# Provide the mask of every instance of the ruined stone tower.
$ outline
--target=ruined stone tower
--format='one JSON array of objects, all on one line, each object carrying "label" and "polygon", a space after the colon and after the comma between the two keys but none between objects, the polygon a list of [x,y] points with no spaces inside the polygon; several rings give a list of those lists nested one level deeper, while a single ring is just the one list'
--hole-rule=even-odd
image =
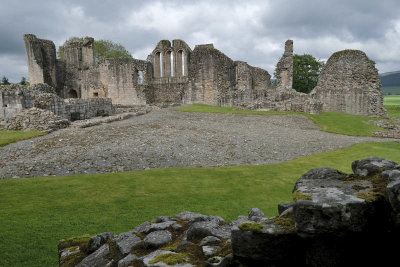
[{"label": "ruined stone tower", "polygon": [[283,88],[288,89],[292,88],[293,82],[293,41],[288,39],[285,43],[285,50],[283,55],[280,60],[277,64],[276,68],[277,80],[277,87],[279,88]]},{"label": "ruined stone tower", "polygon": [[56,67],[56,49],[54,43],[51,41],[42,39],[38,39],[35,35],[31,34],[25,34],[24,37],[25,46],[27,58],[28,70],[30,82],[31,84],[46,83],[56,88],[57,84],[56,74],[57,76]]},{"label": "ruined stone tower", "polygon": [[380,117],[385,115],[386,111],[383,105],[383,95],[381,91],[381,85],[378,73],[374,61],[370,60],[364,52],[357,50],[343,50],[335,53],[329,58],[319,77],[318,83],[311,94],[314,98],[323,102],[323,110],[328,111],[341,112],[355,114],[359,115],[376,116]]}]

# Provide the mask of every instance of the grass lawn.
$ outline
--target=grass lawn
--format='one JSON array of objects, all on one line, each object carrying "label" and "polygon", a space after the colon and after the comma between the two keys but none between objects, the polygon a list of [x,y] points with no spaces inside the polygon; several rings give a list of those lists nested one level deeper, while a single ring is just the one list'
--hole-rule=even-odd
[{"label": "grass lawn", "polygon": [[391,95],[389,96],[385,96],[384,99],[384,105],[387,110],[388,115],[392,117],[400,117],[400,95]]},{"label": "grass lawn", "polygon": [[327,166],[350,172],[351,161],[371,156],[383,157],[400,162],[400,143],[365,143],[355,145],[342,150],[327,152],[297,159],[285,163],[253,166],[240,166],[216,168],[176,168],[109,174],[81,175],[65,177],[51,177],[4,180],[0,182],[0,266],[57,266],[57,245],[59,239],[86,234],[93,234],[109,231],[116,233],[127,231],[144,221],[163,215],[171,215],[187,210],[207,214],[219,215],[228,220],[233,220],[239,215],[245,215],[251,207],[259,207],[269,216],[277,215],[277,203],[291,201],[291,191],[295,182],[300,175],[313,168]]},{"label": "grass lawn", "polygon": [[4,146],[11,143],[39,136],[44,135],[46,134],[41,132],[35,131],[14,131],[0,130],[0,146]]},{"label": "grass lawn", "polygon": [[223,113],[255,115],[271,115],[300,114],[306,116],[319,126],[320,126],[322,131],[340,134],[358,136],[373,136],[372,131],[386,131],[384,129],[364,122],[368,120],[376,120],[376,118],[336,112],[324,112],[321,114],[312,114],[296,112],[261,111],[249,110],[240,110],[233,107],[223,107],[211,106],[203,104],[196,104],[176,109],[177,111],[188,112]]}]

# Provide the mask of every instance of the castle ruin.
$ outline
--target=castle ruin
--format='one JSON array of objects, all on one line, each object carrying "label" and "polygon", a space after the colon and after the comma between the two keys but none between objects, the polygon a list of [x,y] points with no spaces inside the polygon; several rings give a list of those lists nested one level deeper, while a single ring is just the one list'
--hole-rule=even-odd
[{"label": "castle ruin", "polygon": [[212,44],[196,45],[193,51],[183,40],[161,40],[146,60],[127,58],[119,58],[105,59],[100,62],[95,62],[94,42],[93,38],[86,37],[83,41],[70,42],[65,45],[64,52],[65,60],[60,60],[55,57],[56,52],[54,44],[50,41],[39,39],[35,35],[28,34],[24,36],[30,79],[31,83],[46,83],[55,87],[58,95],[64,98],[111,98],[113,104],[126,105],[139,105],[165,103],[175,103],[184,104],[201,103],[219,106],[236,106],[246,108],[258,108],[272,110],[286,110],[316,113],[320,113],[322,109],[321,103],[305,94],[299,93],[292,89],[293,61],[293,41],[288,40],[285,45],[285,52],[277,67],[278,85],[274,87],[270,81],[271,75],[265,70],[251,66],[245,62],[233,60],[215,48]]},{"label": "castle ruin", "polygon": [[65,98],[91,99],[96,98],[110,98],[113,104],[128,106],[137,105],[174,103],[185,104],[201,103],[218,106],[235,106],[241,108],[316,113],[320,113],[324,110],[380,117],[385,116],[385,112],[378,74],[373,62],[361,51],[347,50],[334,53],[328,61],[321,74],[317,87],[309,94],[299,93],[293,89],[293,40],[286,41],[283,55],[276,67],[277,80],[275,85],[271,84],[270,75],[266,70],[252,66],[242,61],[234,61],[210,44],[196,45],[193,51],[183,40],[161,40],[146,60],[127,58],[111,58],[95,62],[94,38],[86,37],[82,41],[68,42],[64,48],[64,60],[56,59],[56,49],[54,43],[48,40],[39,39],[34,35],[27,33],[24,37],[30,80],[31,84],[46,83],[54,87],[58,96]]}]

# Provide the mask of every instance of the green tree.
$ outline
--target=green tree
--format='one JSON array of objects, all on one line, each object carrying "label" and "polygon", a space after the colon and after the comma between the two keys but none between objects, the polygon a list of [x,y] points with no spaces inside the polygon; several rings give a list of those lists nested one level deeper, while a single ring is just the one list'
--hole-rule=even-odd
[{"label": "green tree", "polygon": [[324,65],[324,62],[317,60],[313,56],[308,54],[300,55],[295,54],[293,58],[293,87],[296,91],[305,93],[309,93],[317,84],[319,75]]},{"label": "green tree", "polygon": [[[94,44],[95,58],[96,62],[103,60],[106,58],[132,58],[131,54],[120,44],[107,40],[98,40],[94,42]],[[84,39],[85,38],[76,37],[72,37],[65,41],[63,45],[59,46],[57,53],[58,58],[64,61],[64,57],[65,45],[72,42],[83,41]]]},{"label": "green tree", "polygon": [[10,84],[7,77],[3,76],[2,79],[2,80],[1,84],[4,85],[9,85]]},{"label": "green tree", "polygon": [[22,77],[20,83],[22,85],[26,85],[27,83],[27,82],[25,77]]}]

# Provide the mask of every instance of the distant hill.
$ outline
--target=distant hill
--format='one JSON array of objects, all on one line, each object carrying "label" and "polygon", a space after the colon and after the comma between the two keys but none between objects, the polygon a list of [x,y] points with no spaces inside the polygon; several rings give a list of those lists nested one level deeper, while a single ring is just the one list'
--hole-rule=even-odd
[{"label": "distant hill", "polygon": [[385,95],[394,94],[400,94],[400,71],[392,71],[394,72],[390,72],[379,74],[382,86],[382,91]]},{"label": "distant hill", "polygon": [[396,71],[394,72],[390,72],[379,74],[380,80],[381,78],[382,87],[387,87],[400,86],[400,71]]}]

